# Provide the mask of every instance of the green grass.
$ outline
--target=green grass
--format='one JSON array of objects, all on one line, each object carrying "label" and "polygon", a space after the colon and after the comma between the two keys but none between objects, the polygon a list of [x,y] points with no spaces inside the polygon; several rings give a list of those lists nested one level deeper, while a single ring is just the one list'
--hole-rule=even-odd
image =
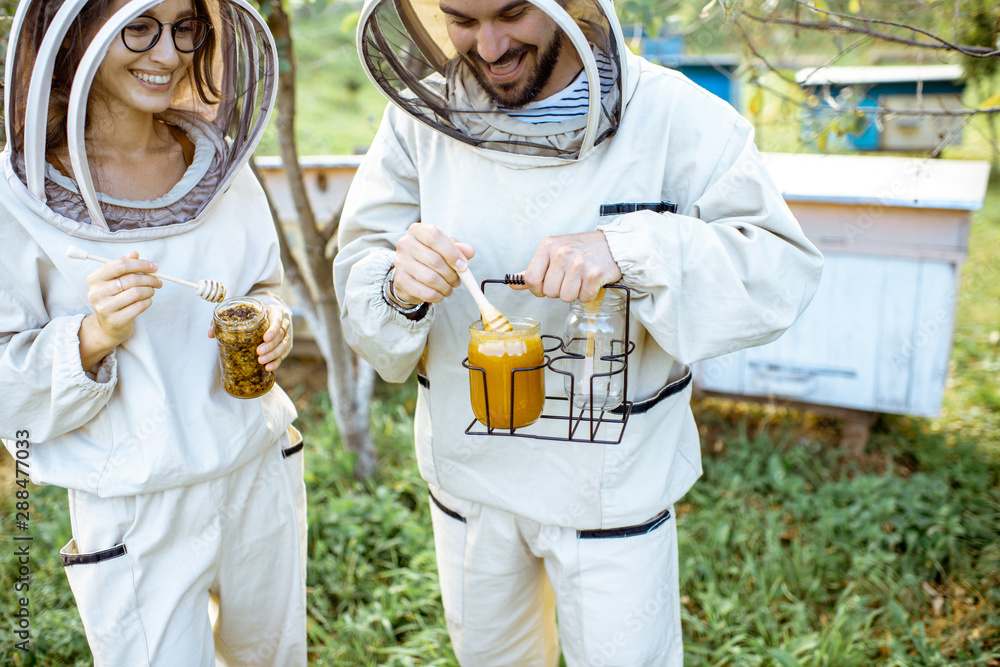
[{"label": "green grass", "polygon": [[1000,248],[1000,187],[993,185],[984,208],[973,217],[968,261],[963,268],[962,287],[958,302],[958,318],[952,355],[949,390],[946,394],[941,419],[934,422],[935,430],[949,429],[977,441],[981,448],[992,453],[996,459],[1000,459],[1000,386],[997,381],[1000,370],[1000,260],[997,253]]},{"label": "green grass", "polygon": [[352,480],[353,460],[335,445],[337,433],[326,394],[313,397],[304,411],[304,419],[313,425],[308,442],[324,443],[310,450],[306,482],[310,495],[309,524],[309,639],[313,652],[310,665],[361,665],[365,664],[408,665],[454,665],[441,611],[425,483],[419,477],[412,455],[412,415],[416,394],[414,383],[401,387],[381,387],[373,406],[372,431],[378,442],[381,467],[378,481],[365,484]]},{"label": "green grass", "polygon": [[688,494],[679,516],[686,642],[690,665],[985,665],[1000,657],[1000,595],[997,469],[968,439],[951,446],[922,421],[886,416],[879,421],[864,461],[847,460],[830,442],[834,425],[816,417],[742,405],[703,402],[698,411],[706,441],[705,478]]}]

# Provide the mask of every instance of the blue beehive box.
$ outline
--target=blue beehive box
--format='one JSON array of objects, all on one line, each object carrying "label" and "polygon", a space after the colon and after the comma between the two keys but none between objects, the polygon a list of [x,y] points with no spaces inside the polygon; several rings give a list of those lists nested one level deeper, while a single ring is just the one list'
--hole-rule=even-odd
[{"label": "blue beehive box", "polygon": [[796,81],[810,97],[810,105],[802,118],[802,135],[805,142],[816,144],[816,138],[828,128],[835,127],[845,111],[855,108],[864,114],[864,122],[845,134],[828,133],[828,147],[840,150],[922,152],[961,142],[962,117],[942,115],[897,115],[892,111],[935,110],[958,110],[964,108],[961,100],[964,87],[962,67],[955,65],[929,66],[872,66],[807,68],[796,73]]},{"label": "blue beehive box", "polygon": [[736,55],[710,55],[702,56],[694,55],[678,54],[671,56],[662,56],[652,61],[682,73],[700,86],[731,104],[735,108],[739,109],[739,89],[736,71],[740,61]]},{"label": "blue beehive box", "polygon": [[739,88],[736,72],[740,59],[734,55],[690,55],[685,53],[685,38],[683,34],[668,27],[661,30],[658,37],[649,37],[641,26],[623,26],[623,31],[626,41],[634,41],[641,37],[641,55],[652,62],[679,71],[703,88],[730,103],[734,107],[739,108]]}]

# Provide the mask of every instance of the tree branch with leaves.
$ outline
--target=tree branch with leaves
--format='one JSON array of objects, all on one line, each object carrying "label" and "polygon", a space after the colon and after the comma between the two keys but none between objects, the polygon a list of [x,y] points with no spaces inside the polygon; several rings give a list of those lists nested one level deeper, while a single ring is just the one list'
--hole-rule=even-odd
[{"label": "tree branch with leaves", "polygon": [[[961,64],[968,87],[978,93],[979,102],[962,108],[889,109],[882,105],[864,109],[864,113],[881,121],[900,116],[932,116],[961,118],[963,127],[974,117],[985,117],[994,168],[1000,171],[1000,144],[997,139],[996,117],[1000,110],[1000,95],[995,94],[997,73],[1000,62],[1000,5],[992,0],[902,0],[892,3],[857,0],[768,0],[750,3],[743,0],[711,0],[703,9],[703,16],[720,8],[725,20],[737,25],[759,69],[776,73],[786,81],[792,81],[781,67],[773,64],[786,54],[769,52],[762,45],[774,43],[775,30],[788,30],[796,40],[805,34],[830,36],[836,52],[817,70],[838,64],[859,47],[882,43],[902,46],[919,62],[926,62],[924,54],[942,63]],[[842,112],[855,119],[859,117],[859,108],[847,106]],[[839,126],[849,130],[857,126],[850,118]],[[855,38],[845,45],[845,37]],[[933,152],[939,153],[944,144]]]}]

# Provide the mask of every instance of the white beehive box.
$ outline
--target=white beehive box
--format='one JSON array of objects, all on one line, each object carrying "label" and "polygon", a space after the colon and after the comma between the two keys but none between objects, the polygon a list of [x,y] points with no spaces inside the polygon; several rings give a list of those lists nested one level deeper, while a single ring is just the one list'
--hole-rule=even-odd
[{"label": "white beehive box", "polygon": [[961,266],[966,255],[971,212],[982,207],[990,165],[982,162],[861,156],[767,154],[765,164],[809,239],[824,253],[825,267],[819,290],[806,312],[778,341],[695,364],[695,383],[700,390],[734,396],[783,399],[800,404],[921,416],[939,415],[948,371]]}]

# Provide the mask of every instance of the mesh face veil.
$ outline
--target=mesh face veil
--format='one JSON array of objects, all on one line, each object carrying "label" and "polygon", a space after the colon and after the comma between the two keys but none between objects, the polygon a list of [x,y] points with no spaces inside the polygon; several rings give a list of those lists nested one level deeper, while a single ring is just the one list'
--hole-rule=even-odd
[{"label": "mesh face veil", "polygon": [[[48,204],[60,214],[108,231],[108,221],[115,215],[91,183],[85,140],[90,93],[96,73],[112,41],[121,39],[122,28],[162,0],[132,0],[102,22],[95,14],[100,3],[89,0],[23,0],[18,8],[8,44],[5,101],[8,161],[28,192],[21,197]],[[198,15],[213,26],[204,44],[196,52],[189,72],[175,87],[165,118],[181,127],[194,128],[216,146],[216,157],[211,168],[211,187],[203,178],[198,196],[173,218],[194,219],[223,193],[247,161],[259,141],[274,104],[277,90],[277,56],[274,43],[260,15],[244,0],[192,0]],[[46,156],[61,145],[70,154],[75,182],[69,187],[86,207],[68,204],[64,209],[55,208],[51,167],[46,169]]]},{"label": "mesh face veil", "polygon": [[[416,119],[449,136],[482,149],[511,154],[538,156],[571,160],[582,158],[594,147],[614,134],[621,120],[625,87],[621,32],[610,0],[529,0],[548,15],[564,34],[563,48],[575,49],[584,65],[590,97],[588,115],[561,122],[535,125],[514,119],[496,105],[477,82],[465,57],[457,52],[450,39],[445,14],[439,9],[439,0],[367,0],[358,28],[358,50],[367,74],[389,100]],[[600,68],[595,54],[601,58]]]}]

